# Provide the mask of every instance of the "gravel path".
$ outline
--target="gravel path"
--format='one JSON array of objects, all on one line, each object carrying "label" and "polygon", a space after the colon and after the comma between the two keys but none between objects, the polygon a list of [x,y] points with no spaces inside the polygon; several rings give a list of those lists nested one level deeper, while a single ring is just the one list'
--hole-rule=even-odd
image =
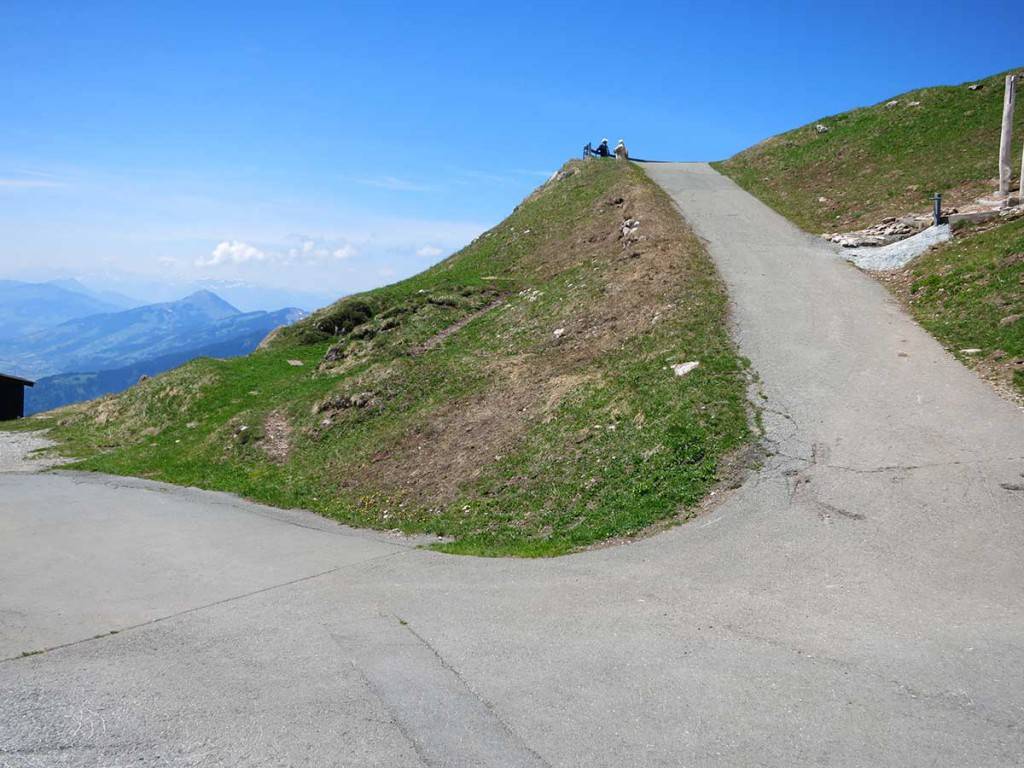
[{"label": "gravel path", "polygon": [[67,462],[67,459],[49,455],[32,455],[35,451],[53,446],[53,442],[45,438],[43,432],[0,432],[0,472],[38,472]]},{"label": "gravel path", "polygon": [[882,247],[864,247],[843,249],[841,253],[847,259],[863,269],[874,271],[892,270],[901,268],[933,246],[949,241],[953,237],[950,225],[945,224],[937,226],[933,226],[913,236]]}]

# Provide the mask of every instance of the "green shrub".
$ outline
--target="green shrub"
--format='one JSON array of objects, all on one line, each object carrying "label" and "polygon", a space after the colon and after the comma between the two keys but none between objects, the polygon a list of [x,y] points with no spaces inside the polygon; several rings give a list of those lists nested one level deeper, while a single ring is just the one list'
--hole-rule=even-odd
[{"label": "green shrub", "polygon": [[361,300],[349,300],[340,302],[327,310],[324,314],[316,318],[314,322],[314,328],[318,331],[334,336],[343,335],[348,333],[357,326],[367,321],[373,317],[374,311],[370,304]]}]

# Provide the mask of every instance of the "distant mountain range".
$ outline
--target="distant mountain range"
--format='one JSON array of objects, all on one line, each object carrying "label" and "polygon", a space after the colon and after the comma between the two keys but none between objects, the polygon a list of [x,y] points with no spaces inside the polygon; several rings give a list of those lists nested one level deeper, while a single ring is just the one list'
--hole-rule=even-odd
[{"label": "distant mountain range", "polygon": [[48,283],[32,283],[9,280],[0,280],[0,343],[74,319],[94,314],[124,310],[127,306],[87,291],[76,281],[56,281]]},{"label": "distant mountain range", "polygon": [[[119,304],[132,304],[132,299],[112,292],[97,293],[71,281],[36,284],[0,280],[0,320],[3,330],[0,339],[0,372],[38,380],[35,388],[26,391],[26,411],[30,413],[124,389],[138,381],[141,374],[154,375],[200,356],[228,357],[250,353],[271,330],[305,317],[305,311],[291,307],[275,311],[242,312],[210,291],[198,291],[180,300],[111,311]],[[10,333],[10,329],[27,329],[20,333]]]},{"label": "distant mountain range", "polygon": [[74,292],[95,298],[119,309],[127,309],[147,303],[112,290],[95,290],[88,287],[75,278],[62,278],[48,281],[48,285],[56,286]]},{"label": "distant mountain range", "polygon": [[0,369],[30,378],[68,372],[97,371],[119,368],[153,358],[174,354],[262,331],[267,332],[283,322],[290,322],[303,316],[302,310],[288,309],[273,313],[263,312],[242,313],[209,291],[201,291],[174,302],[148,305],[118,312],[96,314],[75,319],[10,340],[0,341]]},{"label": "distant mountain range", "polygon": [[292,306],[311,311],[334,302],[342,292],[328,288],[321,292],[299,290],[280,285],[266,285],[250,283],[243,280],[209,278],[188,280],[172,277],[151,277],[114,273],[101,273],[54,279],[44,283],[91,295],[114,305],[113,309],[125,309],[135,306],[173,301],[183,296],[202,290],[209,290],[244,312],[262,310],[272,311],[278,308]]},{"label": "distant mountain range", "polygon": [[149,359],[120,368],[86,373],[65,373],[44,377],[36,381],[34,387],[25,389],[25,414],[29,415],[72,403],[91,399],[107,394],[120,392],[137,383],[142,376],[153,376],[176,367],[198,357],[228,358],[248,354],[254,350],[271,329],[297,320],[293,310],[283,310],[273,313],[267,313],[268,324],[227,340],[208,345]]}]

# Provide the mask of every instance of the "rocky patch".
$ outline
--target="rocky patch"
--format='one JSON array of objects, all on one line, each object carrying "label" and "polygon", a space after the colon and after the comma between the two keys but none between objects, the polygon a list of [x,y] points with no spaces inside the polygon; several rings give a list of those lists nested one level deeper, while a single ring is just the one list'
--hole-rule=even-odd
[{"label": "rocky patch", "polygon": [[264,421],[262,438],[260,442],[260,446],[269,459],[275,463],[282,464],[286,462],[290,454],[291,446],[292,427],[284,413],[280,411],[274,411],[267,416]]},{"label": "rocky patch", "polygon": [[883,246],[897,242],[920,232],[932,225],[933,219],[931,215],[923,214],[910,214],[900,217],[888,217],[878,224],[861,230],[842,233],[825,233],[821,235],[824,240],[846,247]]}]

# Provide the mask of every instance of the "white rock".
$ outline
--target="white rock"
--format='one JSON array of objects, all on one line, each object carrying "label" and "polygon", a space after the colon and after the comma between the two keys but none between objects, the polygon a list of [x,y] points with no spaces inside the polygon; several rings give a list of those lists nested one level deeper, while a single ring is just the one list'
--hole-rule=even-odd
[{"label": "white rock", "polygon": [[699,366],[699,361],[691,361],[672,365],[671,367],[676,376],[680,377],[684,376]]},{"label": "white rock", "polygon": [[291,366],[296,367],[300,367],[304,365],[303,361],[294,359],[290,359],[286,362]]},{"label": "white rock", "polygon": [[815,129],[817,133],[822,134],[829,131],[829,127],[823,124],[819,123],[815,125]]},{"label": "white rock", "polygon": [[974,355],[980,353],[982,350],[979,348],[969,348],[960,350],[961,354]]},{"label": "white rock", "polygon": [[566,330],[565,328],[558,328],[553,331],[553,335],[555,339],[559,339],[565,334]]},{"label": "white rock", "polygon": [[889,108],[893,107],[899,104],[899,100],[894,99],[886,103],[885,107]]}]

